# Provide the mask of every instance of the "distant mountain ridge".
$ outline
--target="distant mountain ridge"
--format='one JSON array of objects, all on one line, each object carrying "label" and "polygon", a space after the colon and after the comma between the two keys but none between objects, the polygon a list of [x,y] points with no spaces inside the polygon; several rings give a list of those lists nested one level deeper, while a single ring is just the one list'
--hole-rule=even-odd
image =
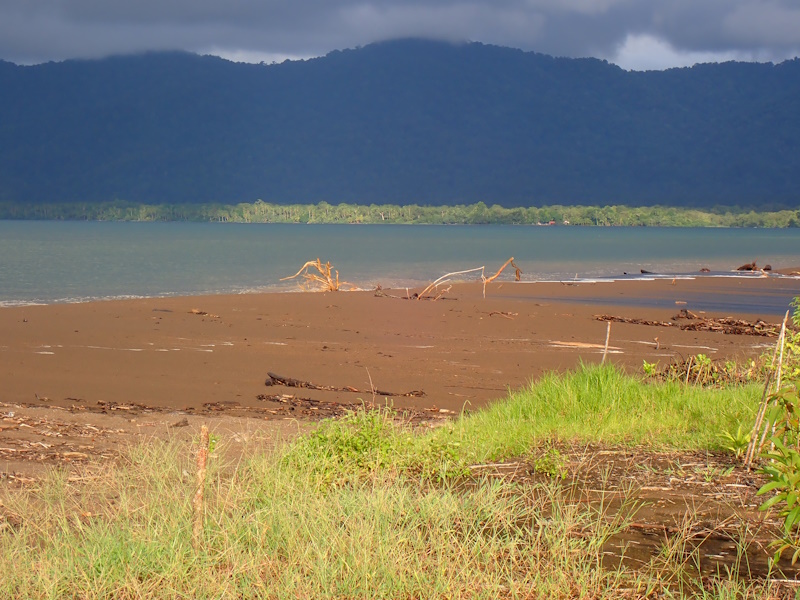
[{"label": "distant mountain ridge", "polygon": [[629,72],[597,59],[570,59],[475,43],[457,45],[423,40],[400,40],[332,53],[318,59],[269,65],[242,64],[188,53],[157,53],[21,67],[0,60],[0,200],[27,203],[124,200],[151,203],[252,202],[305,203],[326,202],[454,204],[481,202],[509,206],[556,204],[630,204],[634,205],[800,207],[800,59],[777,64],[725,63],[655,72]]}]

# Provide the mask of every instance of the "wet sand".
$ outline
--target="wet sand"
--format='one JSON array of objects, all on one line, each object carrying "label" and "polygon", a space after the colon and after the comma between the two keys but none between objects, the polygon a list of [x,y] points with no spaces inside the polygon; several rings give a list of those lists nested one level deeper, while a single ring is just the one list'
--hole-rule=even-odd
[{"label": "wet sand", "polygon": [[[747,306],[747,298],[779,293],[785,297],[800,294],[800,280],[752,277],[569,284],[492,282],[484,300],[480,283],[459,284],[438,301],[405,300],[368,292],[305,293],[183,297],[0,308],[0,402],[99,411],[150,408],[167,411],[226,412],[264,416],[313,416],[315,408],[307,403],[301,412],[297,400],[323,402],[315,409],[324,415],[325,403],[353,404],[373,400],[372,387],[378,390],[374,401],[388,399],[397,408],[458,412],[464,407],[477,408],[529,383],[543,373],[601,360],[607,324],[593,318],[599,314],[667,321],[682,308],[717,317],[737,316],[777,323],[782,317],[770,312],[703,311],[704,298],[734,299],[733,308]],[[608,360],[632,370],[641,369],[642,361],[663,363],[701,352],[715,358],[743,358],[757,355],[775,342],[773,338],[691,331],[622,323],[612,324]],[[268,373],[334,388],[338,391],[264,385]],[[406,290],[383,290],[387,295],[406,296]]]}]

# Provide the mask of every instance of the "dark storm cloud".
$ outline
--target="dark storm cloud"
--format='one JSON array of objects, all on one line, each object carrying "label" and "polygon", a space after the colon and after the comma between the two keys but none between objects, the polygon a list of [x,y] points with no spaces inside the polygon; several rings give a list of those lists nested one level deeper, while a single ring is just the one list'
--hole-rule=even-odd
[{"label": "dark storm cloud", "polygon": [[315,56],[337,48],[351,47],[389,38],[419,36],[458,40],[475,40],[565,56],[599,56],[611,60],[651,53],[654,62],[728,58],[779,60],[796,55],[800,46],[800,7],[796,0],[441,0],[412,1],[390,0],[125,0],[0,0],[0,58],[21,62],[36,62],[149,50],[180,49],[244,57]]}]

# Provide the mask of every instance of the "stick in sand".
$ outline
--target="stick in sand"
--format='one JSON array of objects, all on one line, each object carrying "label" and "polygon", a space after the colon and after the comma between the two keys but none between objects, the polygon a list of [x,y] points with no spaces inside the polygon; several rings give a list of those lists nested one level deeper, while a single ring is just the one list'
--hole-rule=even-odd
[{"label": "stick in sand", "polygon": [[604,350],[602,359],[601,364],[604,364],[607,355],[610,337],[611,323],[611,321],[608,321],[607,326],[607,333],[605,341]]},{"label": "stick in sand", "polygon": [[197,471],[197,485],[193,501],[193,543],[196,550],[200,547],[202,536],[204,517],[204,494],[206,475],[206,470],[209,448],[209,432],[207,427],[204,423],[201,427],[200,440],[200,446],[198,450],[196,459]]}]

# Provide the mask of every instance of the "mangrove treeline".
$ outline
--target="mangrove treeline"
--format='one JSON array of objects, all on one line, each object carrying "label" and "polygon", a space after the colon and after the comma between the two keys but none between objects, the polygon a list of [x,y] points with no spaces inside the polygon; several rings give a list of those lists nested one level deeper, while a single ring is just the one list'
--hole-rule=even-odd
[{"label": "mangrove treeline", "polygon": [[234,205],[208,204],[138,204],[120,201],[104,203],[66,203],[38,204],[0,203],[0,219],[123,221],[178,221],[254,223],[447,224],[497,224],[530,225],[702,227],[756,227],[775,228],[800,227],[800,210],[754,211],[731,207],[718,207],[708,210],[658,206],[553,206],[507,208],[497,205],[488,206],[482,202],[468,205],[436,206],[377,204],[364,205],[340,203],[295,204],[289,205],[267,203],[260,200],[253,203],[241,203]]}]

